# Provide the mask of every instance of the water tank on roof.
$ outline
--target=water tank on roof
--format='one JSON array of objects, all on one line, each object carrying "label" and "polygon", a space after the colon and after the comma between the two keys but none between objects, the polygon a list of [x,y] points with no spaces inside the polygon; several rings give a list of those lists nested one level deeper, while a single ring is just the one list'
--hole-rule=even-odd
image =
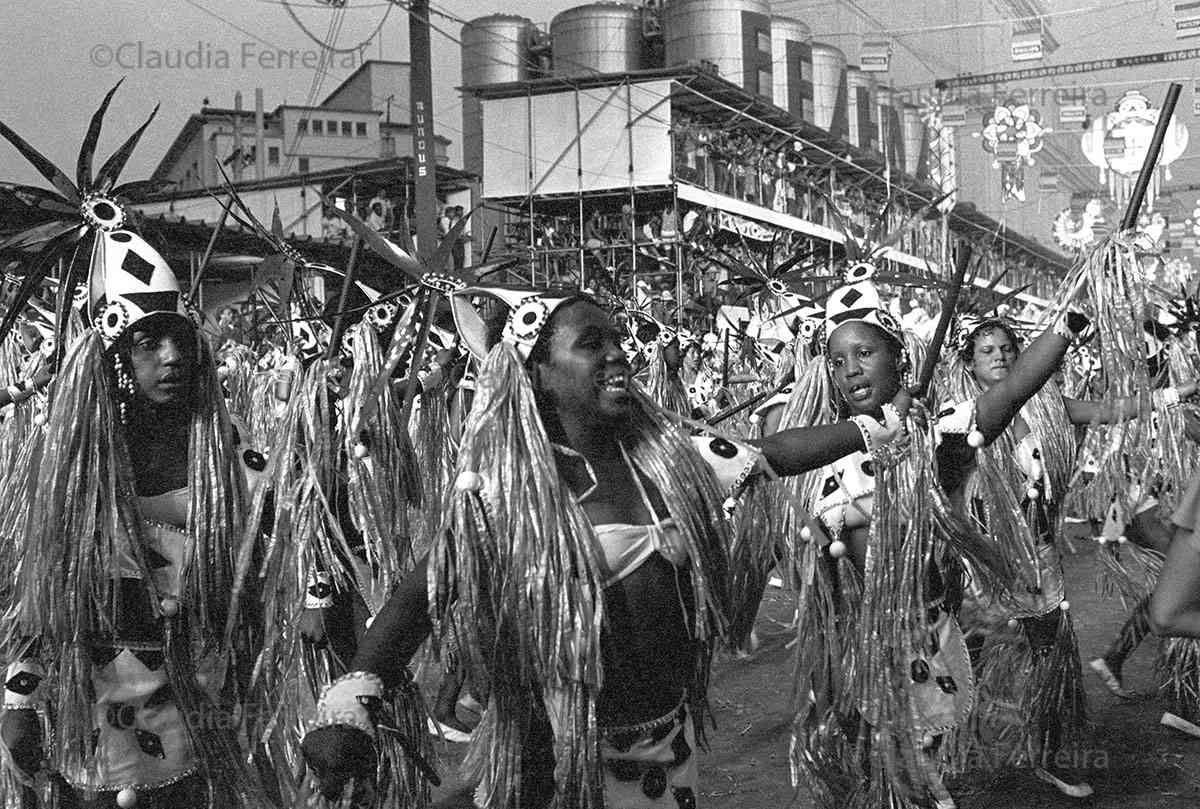
[{"label": "water tank on roof", "polygon": [[803,22],[787,17],[776,16],[771,19],[774,101],[775,105],[787,110],[800,119],[810,122],[815,122],[813,111],[813,66],[811,30]]},{"label": "water tank on roof", "polygon": [[605,2],[585,5],[569,9],[555,16],[549,25],[552,44],[553,73],[558,76],[585,76],[600,73],[624,73],[638,70],[642,67],[643,32],[642,11],[640,7],[621,3]]},{"label": "water tank on roof", "polygon": [[879,149],[897,170],[903,170],[904,160],[904,144],[899,111],[902,101],[898,93],[888,86],[880,85],[876,89],[877,139]]},{"label": "water tank on roof", "polygon": [[848,66],[846,73],[848,103],[847,108],[849,139],[851,144],[864,149],[878,150],[878,114],[876,108],[876,84],[875,79],[856,66]]},{"label": "water tank on roof", "polygon": [[813,123],[829,132],[836,137],[846,137],[847,119],[847,84],[846,80],[847,62],[845,54],[833,45],[818,42],[812,45],[813,85]]},{"label": "water tank on roof", "polygon": [[530,48],[536,29],[533,22],[526,18],[514,15],[497,14],[475,19],[465,23],[461,31],[461,62],[462,82],[465,87],[527,80],[533,77],[538,64]]},{"label": "water tank on roof", "polygon": [[768,0],[667,0],[662,12],[666,67],[706,61],[716,65],[720,76],[752,93],[773,99],[770,5]]},{"label": "water tank on roof", "polygon": [[904,146],[904,169],[906,173],[916,176],[921,158],[927,146],[925,138],[925,125],[920,107],[911,103],[904,102],[901,107],[900,115]]}]

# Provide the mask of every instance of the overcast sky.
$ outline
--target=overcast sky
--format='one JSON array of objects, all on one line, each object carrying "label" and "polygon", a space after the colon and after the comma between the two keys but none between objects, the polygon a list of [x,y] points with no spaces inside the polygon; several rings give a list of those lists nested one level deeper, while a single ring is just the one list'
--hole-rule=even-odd
[{"label": "overcast sky", "polygon": [[[111,109],[98,155],[103,158],[160,102],[163,107],[123,177],[142,178],[152,170],[186,119],[208,98],[213,105],[230,106],[238,89],[251,109],[255,86],[264,87],[266,107],[322,100],[364,58],[408,59],[406,14],[380,0],[349,0],[336,45],[351,52],[337,55],[328,76],[316,77],[313,67],[318,46],[290,16],[282,0],[89,0],[28,0],[0,3],[0,117],[73,175],[76,152],[89,118],[105,91],[123,76],[126,80]],[[808,21],[820,37],[842,46],[852,58],[872,23],[863,21],[859,8],[875,8],[874,21],[896,31],[897,59],[917,61],[928,77],[954,74],[956,68],[979,61],[980,52],[998,53],[993,70],[1012,69],[1006,54],[1009,32],[1001,0],[924,0],[901,3],[834,0],[774,0],[772,10]],[[1052,29],[1063,45],[1054,62],[1200,45],[1200,39],[1175,40],[1171,0],[1043,0]],[[452,139],[451,162],[459,164],[459,100],[454,89],[459,80],[459,22],[434,13],[435,118],[440,133]],[[500,12],[522,14],[544,25],[556,14],[584,0],[435,0],[434,9],[462,19]],[[1110,90],[1139,86],[1158,99],[1162,91],[1141,71],[1063,77],[1061,87],[1113,83]],[[334,12],[312,0],[292,0],[292,8],[311,34],[325,38]],[[0,180],[40,181],[13,149],[0,142]],[[1153,70],[1155,79],[1187,79],[1183,103],[1191,119],[1191,77],[1200,78],[1195,62],[1179,62]],[[1052,78],[1038,85],[1061,84]]]},{"label": "overcast sky", "polygon": [[[37,0],[23,3],[5,2],[0,14],[0,118],[72,175],[78,148],[89,119],[107,89],[122,77],[126,79],[110,110],[99,154],[101,160],[161,102],[162,108],[122,178],[139,179],[151,171],[189,115],[199,110],[206,97],[215,105],[232,107],[234,91],[242,90],[246,106],[252,108],[254,87],[263,86],[268,111],[281,103],[305,104],[313,89],[316,45],[291,18],[281,0],[107,0],[103,3],[68,0]],[[440,132],[454,141],[452,160],[458,164],[459,100],[454,89],[459,79],[459,45],[460,23],[435,15],[432,23],[446,33],[433,32],[436,122]],[[335,56],[335,64],[313,94],[318,104],[353,68],[361,57],[408,60],[407,15],[393,7],[381,29],[363,50]],[[578,0],[439,0],[434,7],[458,18],[472,18],[496,12],[518,13],[544,23],[557,12],[579,4]],[[349,0],[336,45],[349,50],[369,39],[390,8],[380,0]],[[330,27],[332,12],[310,0],[294,0],[293,9],[312,34],[324,39]],[[15,150],[0,142],[0,179],[42,183]]]}]

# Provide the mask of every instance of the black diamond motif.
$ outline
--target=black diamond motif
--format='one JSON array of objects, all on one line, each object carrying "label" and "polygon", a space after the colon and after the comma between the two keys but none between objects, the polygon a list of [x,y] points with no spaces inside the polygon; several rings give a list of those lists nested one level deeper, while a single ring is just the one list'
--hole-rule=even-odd
[{"label": "black diamond motif", "polygon": [[938,685],[944,693],[951,694],[956,693],[958,689],[956,684],[952,676],[947,675],[937,677],[936,681]]},{"label": "black diamond motif", "polygon": [[857,289],[853,288],[848,290],[841,296],[840,303],[847,308],[851,307],[863,297],[863,293]]},{"label": "black diamond motif", "polygon": [[133,249],[127,251],[121,266],[121,269],[137,278],[144,285],[149,286],[155,267],[149,262],[136,253]]},{"label": "black diamond motif", "polygon": [[141,309],[147,314],[157,312],[177,312],[179,292],[172,291],[170,292],[135,293],[129,293],[124,296],[128,301]]},{"label": "black diamond motif", "polygon": [[822,493],[822,497],[828,497],[838,490],[839,486],[838,481],[835,475],[830,475],[826,480],[823,486]]},{"label": "black diamond motif", "polygon": [[35,691],[42,678],[42,677],[32,672],[24,671],[16,674],[5,682],[5,688],[10,692],[24,696],[28,696]]},{"label": "black diamond motif", "polygon": [[157,735],[141,729],[135,729],[135,736],[139,746],[146,755],[160,759],[165,759],[165,752],[162,745],[161,738]]},{"label": "black diamond motif", "polygon": [[649,798],[653,800],[662,796],[665,792],[667,785],[666,769],[661,766],[651,766],[646,771],[642,779],[641,787],[643,793]]},{"label": "black diamond motif", "polygon": [[940,641],[937,632],[929,632],[929,646],[928,650],[931,655],[936,655],[940,650]]},{"label": "black diamond motif", "polygon": [[331,584],[327,582],[316,582],[308,587],[308,594],[315,599],[324,599],[328,598],[332,595],[333,589]]},{"label": "black diamond motif", "polygon": [[679,809],[696,809],[697,804],[694,792],[690,787],[672,787],[672,792]]}]

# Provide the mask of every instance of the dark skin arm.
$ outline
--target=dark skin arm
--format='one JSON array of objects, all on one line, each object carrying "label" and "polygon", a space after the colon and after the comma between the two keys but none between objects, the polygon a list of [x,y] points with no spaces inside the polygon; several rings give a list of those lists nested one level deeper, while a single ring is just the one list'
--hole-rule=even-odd
[{"label": "dark skin arm", "polygon": [[846,421],[830,425],[787,429],[749,442],[760,449],[773,470],[780,476],[796,475],[819,468],[851,453],[865,449],[860,431],[854,423]]},{"label": "dark skin arm", "polygon": [[359,644],[357,652],[350,666],[351,671],[366,671],[378,674],[387,688],[395,687],[405,680],[407,664],[433,630],[429,616],[426,576],[428,560],[426,555],[420,559],[414,569],[403,579],[374,620]]}]

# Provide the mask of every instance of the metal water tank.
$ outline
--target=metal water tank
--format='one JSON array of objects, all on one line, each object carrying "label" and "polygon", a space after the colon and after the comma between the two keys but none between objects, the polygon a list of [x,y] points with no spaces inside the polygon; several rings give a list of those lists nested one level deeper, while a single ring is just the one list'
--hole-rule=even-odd
[{"label": "metal water tank", "polygon": [[877,141],[879,150],[896,170],[903,170],[904,158],[904,145],[899,112],[899,105],[901,101],[899,94],[890,87],[880,84],[876,89]]},{"label": "metal water tank", "polygon": [[906,173],[916,176],[923,152],[927,150],[926,129],[921,110],[918,106],[908,102],[902,102],[900,114],[904,146],[904,169]]},{"label": "metal water tank", "polygon": [[755,94],[773,100],[770,4],[767,0],[667,0],[662,12],[666,67],[690,63],[709,62],[716,66],[721,77]]},{"label": "metal water tank", "polygon": [[556,76],[585,76],[600,73],[625,73],[640,69],[643,40],[641,7],[604,1],[568,9],[555,16],[551,22],[549,30],[552,41],[552,70]]},{"label": "metal water tank", "polygon": [[480,85],[528,80],[537,64],[529,49],[536,29],[532,20],[515,15],[496,14],[467,21],[461,31],[461,69],[463,86],[470,87]]},{"label": "metal water tank", "polygon": [[847,126],[847,84],[846,80],[847,62],[845,54],[833,45],[818,42],[812,45],[813,85],[814,102],[813,107],[813,123],[829,132],[836,137],[845,137]]},{"label": "metal water tank", "polygon": [[802,22],[789,17],[775,16],[771,20],[771,39],[772,43],[774,102],[776,106],[787,110],[799,119],[814,123],[813,106],[813,77],[812,36],[810,28]]},{"label": "metal water tank", "polygon": [[848,66],[846,73],[848,103],[847,108],[849,139],[850,143],[861,148],[874,150],[878,149],[878,117],[875,98],[876,84],[874,78],[856,66]]}]

